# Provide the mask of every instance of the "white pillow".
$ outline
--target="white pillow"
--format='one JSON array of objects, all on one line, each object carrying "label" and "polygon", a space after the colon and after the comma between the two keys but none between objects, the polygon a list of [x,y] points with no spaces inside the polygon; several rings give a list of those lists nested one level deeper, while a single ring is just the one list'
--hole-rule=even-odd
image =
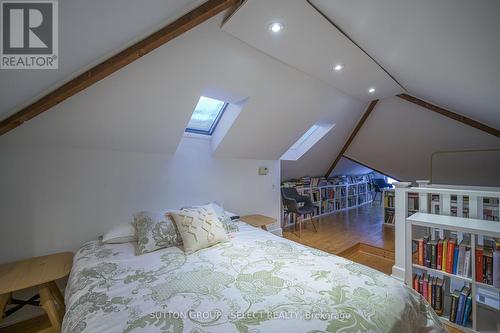
[{"label": "white pillow", "polygon": [[130,223],[123,223],[113,227],[105,233],[102,239],[103,243],[111,244],[115,244],[131,242],[138,240],[135,235],[135,230],[134,226]]}]

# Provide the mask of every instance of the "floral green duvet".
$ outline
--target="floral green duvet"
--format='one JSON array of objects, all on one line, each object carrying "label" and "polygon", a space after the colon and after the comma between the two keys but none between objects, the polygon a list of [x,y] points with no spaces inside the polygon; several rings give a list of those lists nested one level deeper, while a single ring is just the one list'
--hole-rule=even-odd
[{"label": "floral green duvet", "polygon": [[230,241],[187,255],[179,248],[173,247],[138,256],[134,256],[134,244],[102,244],[98,241],[88,242],[76,254],[65,297],[66,309],[62,331],[66,333],[73,332],[330,332],[414,332],[443,331],[441,323],[427,303],[416,293],[392,278],[360,264],[295,243],[239,222],[239,231],[230,234]]}]

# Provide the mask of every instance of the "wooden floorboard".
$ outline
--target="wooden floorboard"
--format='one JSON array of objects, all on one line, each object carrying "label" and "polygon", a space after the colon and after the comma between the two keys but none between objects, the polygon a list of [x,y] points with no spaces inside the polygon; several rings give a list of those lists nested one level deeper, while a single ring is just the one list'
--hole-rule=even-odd
[{"label": "wooden floorboard", "polygon": [[322,217],[317,220],[318,231],[316,233],[310,223],[306,223],[307,228],[303,229],[301,238],[294,234],[292,229],[284,230],[282,235],[286,238],[311,247],[319,249],[332,254],[339,254],[344,251],[359,243],[363,243],[389,250],[394,251],[394,229],[383,226],[382,208],[378,202],[372,204],[368,204],[357,208]]},{"label": "wooden floorboard", "polygon": [[29,333],[35,333],[35,332],[39,333],[43,332],[44,333],[49,333],[53,331],[50,327],[50,322],[47,315],[41,315],[9,326],[0,328],[0,333],[14,333],[18,332]]},{"label": "wooden floorboard", "polygon": [[359,250],[345,256],[345,258],[349,259],[355,262],[368,266],[386,274],[389,275],[392,273],[392,266],[395,264],[393,259],[386,258]]}]

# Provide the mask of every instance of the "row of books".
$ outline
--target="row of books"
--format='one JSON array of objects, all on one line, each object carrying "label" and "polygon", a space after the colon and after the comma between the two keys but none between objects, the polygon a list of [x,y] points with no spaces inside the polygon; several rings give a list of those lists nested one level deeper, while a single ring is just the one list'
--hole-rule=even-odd
[{"label": "row of books", "polygon": [[395,212],[390,210],[386,210],[384,215],[384,223],[389,224],[394,224],[395,222]]},{"label": "row of books", "polygon": [[422,274],[424,275],[415,274],[413,278],[413,288],[423,296],[428,302],[432,307],[438,315],[442,315],[444,302],[443,294],[444,288],[443,290],[444,280],[438,277],[433,277],[428,274]]},{"label": "row of books", "polygon": [[409,193],[408,196],[408,210],[415,211],[419,209],[419,198],[418,194],[413,193]]},{"label": "row of books", "polygon": [[418,265],[425,266],[433,269],[445,271],[445,272],[466,277],[471,277],[471,251],[469,243],[467,241],[463,241],[458,244],[456,238],[448,238],[436,240],[429,240],[429,237],[425,237],[417,240],[417,261]]},{"label": "row of books", "polygon": [[315,177],[305,176],[298,179],[293,179],[285,181],[282,184],[283,187],[297,187],[301,186],[306,187],[318,187],[330,185],[342,185],[353,184],[363,182],[371,183],[374,177],[373,172],[368,174],[355,176],[338,176],[330,178],[320,177]]},{"label": "row of books", "polygon": [[448,238],[436,240],[431,240],[427,237],[417,240],[417,264],[423,266],[453,274],[471,278],[472,272],[471,262],[474,260],[476,269],[475,281],[495,286],[500,289],[500,239],[484,240],[484,246],[477,245],[474,256],[472,256],[469,241],[463,240],[458,244],[456,238]]},{"label": "row of books", "polygon": [[495,239],[492,241],[485,240],[485,245],[481,246],[476,246],[476,281],[491,285],[497,288],[500,288],[500,239]]},{"label": "row of books", "polygon": [[451,295],[451,302],[449,318],[450,322],[452,322],[462,326],[466,326],[469,321],[469,319],[472,309],[472,300],[470,287],[465,286],[460,290],[455,290]]},{"label": "row of books", "polygon": [[483,218],[484,220],[495,221],[499,221],[499,212],[498,208],[484,208],[483,211]]},{"label": "row of books", "polygon": [[395,199],[394,192],[385,192],[384,203],[384,207],[389,208],[394,208],[395,206]]}]

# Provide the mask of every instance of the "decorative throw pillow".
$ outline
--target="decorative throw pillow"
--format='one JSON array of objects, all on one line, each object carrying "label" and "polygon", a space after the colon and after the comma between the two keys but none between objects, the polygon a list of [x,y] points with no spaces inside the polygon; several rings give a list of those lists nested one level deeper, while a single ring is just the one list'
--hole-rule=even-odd
[{"label": "decorative throw pillow", "polygon": [[130,223],[123,223],[118,225],[114,226],[103,235],[102,242],[109,244],[115,244],[131,242],[138,240],[135,235],[135,230],[134,226]]},{"label": "decorative throw pillow", "polygon": [[202,206],[194,206],[184,207],[180,209],[191,209],[203,207],[211,207],[215,212],[219,221],[222,223],[224,228],[227,233],[230,233],[239,231],[239,228],[230,217],[226,212],[223,207],[216,202],[215,201]]},{"label": "decorative throw pillow", "polygon": [[170,213],[174,220],[181,235],[184,247],[184,251],[189,254],[204,248],[209,247],[218,243],[227,241],[228,239],[227,235],[222,223],[218,219],[216,214],[213,208],[209,206],[202,206],[202,207],[183,209],[180,211]]},{"label": "decorative throw pillow", "polygon": [[213,202],[209,204],[213,208],[219,220],[223,225],[227,233],[235,232],[239,231],[239,228],[230,217],[224,209],[224,208],[217,203]]},{"label": "decorative throw pillow", "polygon": [[143,211],[135,214],[134,217],[134,225],[136,232],[137,242],[136,251],[136,255],[138,255],[154,251],[159,249],[174,246],[182,245],[182,239],[175,225],[164,212],[160,213],[155,213]]}]

